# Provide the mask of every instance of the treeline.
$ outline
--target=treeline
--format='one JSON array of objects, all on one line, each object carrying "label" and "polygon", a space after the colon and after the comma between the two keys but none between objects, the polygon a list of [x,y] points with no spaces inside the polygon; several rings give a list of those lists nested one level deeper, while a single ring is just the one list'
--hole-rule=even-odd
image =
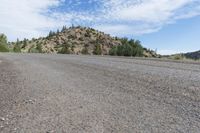
[{"label": "treeline", "polygon": [[109,55],[116,56],[139,56],[137,57],[143,56],[143,54],[144,48],[142,46],[140,41],[139,40],[135,40],[133,39],[129,40],[126,38],[121,38],[123,39],[118,39],[121,41],[122,45],[114,46],[110,49],[109,54]]}]

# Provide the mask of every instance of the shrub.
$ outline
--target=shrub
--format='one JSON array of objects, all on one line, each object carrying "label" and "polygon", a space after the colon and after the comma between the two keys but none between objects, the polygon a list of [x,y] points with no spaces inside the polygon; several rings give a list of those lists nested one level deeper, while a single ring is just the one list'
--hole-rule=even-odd
[{"label": "shrub", "polygon": [[133,51],[132,47],[128,44],[124,44],[126,45],[123,45],[123,49],[122,50],[123,56],[132,56],[132,51]]},{"label": "shrub", "polygon": [[14,44],[13,51],[13,52],[20,53],[21,51],[21,45],[19,39],[16,40],[18,41]]},{"label": "shrub", "polygon": [[85,55],[89,54],[88,49],[87,47],[86,47],[82,49],[81,53]]},{"label": "shrub", "polygon": [[62,49],[59,51],[58,52],[58,53],[63,54],[70,54],[70,49],[69,51],[70,45],[68,42],[65,42],[63,45]]},{"label": "shrub", "polygon": [[118,39],[121,41],[122,45],[114,46],[110,49],[109,54],[111,55],[126,56],[143,56],[143,48],[141,44],[140,45],[140,41],[136,40],[137,41],[133,40],[134,39],[129,40],[126,38],[121,38],[123,39]]},{"label": "shrub", "polygon": [[124,46],[120,45],[118,46],[117,47],[117,55],[119,56],[123,56],[123,47]]},{"label": "shrub", "polygon": [[182,54],[179,54],[175,55],[173,59],[178,60],[182,60],[183,59],[183,55]]},{"label": "shrub", "polygon": [[7,46],[3,45],[0,44],[0,52],[9,52],[9,48],[8,50]]},{"label": "shrub", "polygon": [[15,44],[14,48],[13,49],[14,52],[19,53],[21,52],[21,48],[19,44]]},{"label": "shrub", "polygon": [[113,46],[110,50],[109,53],[109,55],[116,56],[117,54],[117,46]]},{"label": "shrub", "polygon": [[102,53],[102,49],[100,44],[96,44],[94,50],[93,49],[93,54],[97,55],[101,55]]},{"label": "shrub", "polygon": [[28,52],[31,53],[39,53],[39,52],[35,47],[33,44],[29,49]]},{"label": "shrub", "polygon": [[74,50],[76,47],[73,43],[71,46],[71,50],[74,52]]},{"label": "shrub", "polygon": [[36,50],[38,50],[38,53],[42,53],[43,52],[42,49],[42,44],[40,43],[39,42],[36,46]]}]

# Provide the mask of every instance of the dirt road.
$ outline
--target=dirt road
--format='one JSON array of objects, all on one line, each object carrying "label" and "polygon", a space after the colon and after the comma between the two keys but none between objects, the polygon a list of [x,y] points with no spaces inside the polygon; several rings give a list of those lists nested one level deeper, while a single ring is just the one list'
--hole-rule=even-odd
[{"label": "dirt road", "polygon": [[0,132],[5,133],[13,132],[20,133],[112,133],[199,133],[200,129],[200,64],[180,63],[164,61],[135,59],[106,57],[63,55],[21,54],[0,54]]}]

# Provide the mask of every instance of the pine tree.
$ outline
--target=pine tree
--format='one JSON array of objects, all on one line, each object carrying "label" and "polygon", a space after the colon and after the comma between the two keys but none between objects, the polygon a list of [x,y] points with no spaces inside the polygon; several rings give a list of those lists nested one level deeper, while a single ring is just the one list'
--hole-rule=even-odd
[{"label": "pine tree", "polygon": [[27,45],[27,40],[28,39],[24,38],[22,48],[23,50]]},{"label": "pine tree", "polygon": [[100,44],[96,44],[94,49],[93,54],[97,55],[101,55],[102,53],[102,49]]},{"label": "pine tree", "polygon": [[20,53],[21,52],[21,48],[19,39],[17,39],[17,41],[13,49],[14,52]]},{"label": "pine tree", "polygon": [[9,50],[7,46],[7,38],[4,34],[0,34],[0,52],[9,52]]}]

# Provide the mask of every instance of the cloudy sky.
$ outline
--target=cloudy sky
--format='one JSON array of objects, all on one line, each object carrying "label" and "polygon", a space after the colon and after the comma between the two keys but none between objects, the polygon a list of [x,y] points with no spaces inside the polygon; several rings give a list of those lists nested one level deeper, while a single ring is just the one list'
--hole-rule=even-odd
[{"label": "cloudy sky", "polygon": [[164,54],[168,54],[180,52],[185,52],[199,50],[200,46],[200,0],[0,0],[0,32],[5,33],[8,37],[9,41],[15,41],[17,37],[21,39],[25,38],[29,38],[48,35],[49,30],[55,30],[62,27],[63,25],[70,26],[73,24],[76,25],[89,26],[105,32],[115,36],[125,37],[140,39],[145,47],[157,49],[158,53]]}]

